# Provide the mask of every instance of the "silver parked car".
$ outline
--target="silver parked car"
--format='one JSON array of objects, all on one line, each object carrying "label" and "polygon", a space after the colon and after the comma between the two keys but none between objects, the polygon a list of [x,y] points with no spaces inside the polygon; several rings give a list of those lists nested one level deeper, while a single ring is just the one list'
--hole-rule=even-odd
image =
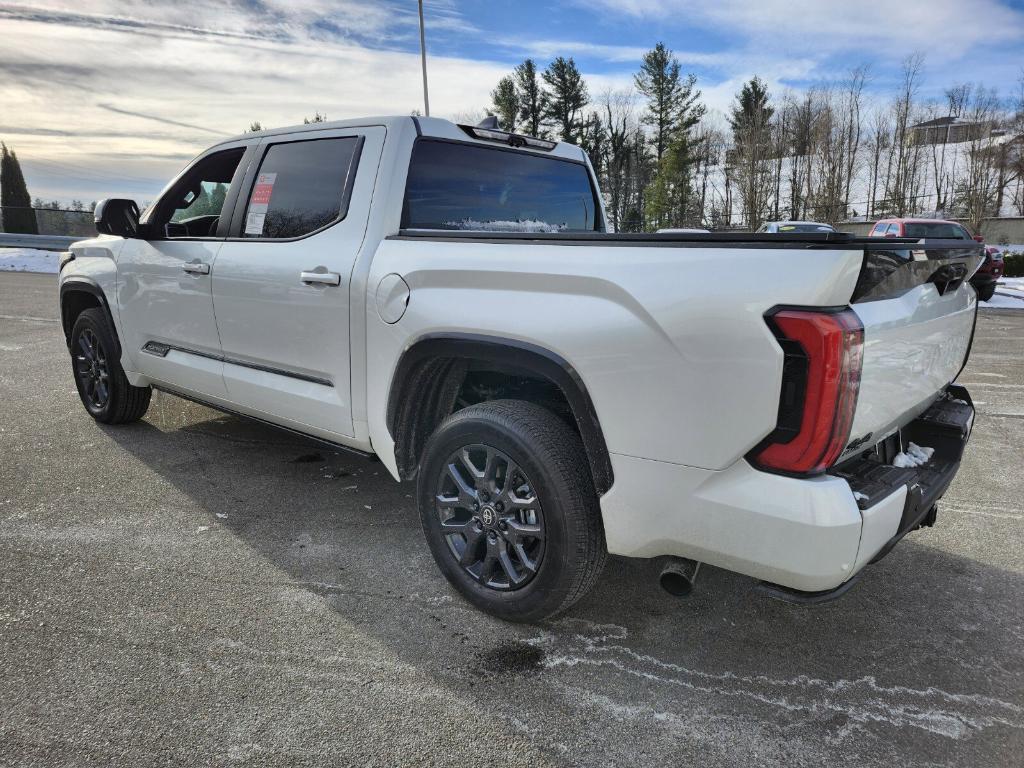
[{"label": "silver parked car", "polygon": [[757,233],[783,233],[787,234],[802,233],[819,233],[838,232],[834,227],[826,223],[807,221],[780,221],[776,222],[767,222],[757,229]]}]

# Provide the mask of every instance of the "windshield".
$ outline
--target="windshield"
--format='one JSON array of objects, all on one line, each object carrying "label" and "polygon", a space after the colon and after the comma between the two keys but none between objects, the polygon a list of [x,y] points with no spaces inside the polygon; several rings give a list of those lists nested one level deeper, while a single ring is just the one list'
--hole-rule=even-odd
[{"label": "windshield", "polygon": [[958,224],[950,222],[905,222],[904,227],[905,237],[920,238],[965,239],[972,239],[966,230]]},{"label": "windshield", "polygon": [[783,233],[787,233],[832,232],[836,232],[835,228],[829,225],[825,224],[809,222],[803,222],[799,223],[783,223],[778,226],[778,232]]}]

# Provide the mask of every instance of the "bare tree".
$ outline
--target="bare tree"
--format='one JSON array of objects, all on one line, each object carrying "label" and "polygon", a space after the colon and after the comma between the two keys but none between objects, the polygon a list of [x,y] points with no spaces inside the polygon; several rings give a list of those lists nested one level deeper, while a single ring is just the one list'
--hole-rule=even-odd
[{"label": "bare tree", "polygon": [[604,165],[606,172],[602,188],[607,199],[607,210],[614,231],[621,231],[626,209],[627,192],[630,181],[630,162],[629,141],[634,123],[632,100],[627,92],[614,92],[609,89],[602,94],[601,104],[604,114],[604,123],[608,134],[605,149],[606,154]]},{"label": "bare tree", "polygon": [[853,68],[844,83],[844,96],[843,107],[847,116],[845,132],[846,180],[843,194],[844,210],[850,207],[851,186],[858,169],[858,157],[862,142],[862,115],[864,99],[864,91],[867,84],[869,73],[869,66],[862,64]]},{"label": "bare tree", "polygon": [[874,111],[871,119],[867,141],[867,149],[870,155],[868,194],[866,216],[870,218],[876,216],[877,195],[883,158],[888,155],[891,147],[891,141],[892,127],[889,114],[881,109]]},{"label": "bare tree", "polygon": [[697,148],[697,163],[694,170],[695,192],[698,201],[697,208],[700,212],[700,223],[705,226],[714,226],[725,203],[722,191],[715,185],[718,172],[723,166],[723,160],[728,141],[725,131],[712,124],[710,120],[703,119],[696,130],[695,141]]},{"label": "bare tree", "polygon": [[969,222],[976,232],[980,232],[984,218],[997,214],[998,185],[1000,181],[998,145],[993,146],[992,129],[999,119],[1000,103],[996,91],[979,86],[972,89],[965,104],[964,117],[972,128],[966,150],[966,166],[963,174],[956,182],[955,203],[958,210]]},{"label": "bare tree", "polygon": [[811,171],[812,160],[815,150],[815,125],[817,117],[817,107],[813,91],[809,91],[798,99],[790,95],[784,106],[787,146],[790,156],[788,180],[789,190],[789,218],[795,219],[807,218],[810,205]]},{"label": "bare tree", "polygon": [[847,123],[842,114],[842,98],[837,96],[833,88],[825,88],[819,92],[818,116],[814,130],[815,157],[812,194],[814,219],[835,224],[845,218],[846,201],[845,196],[847,186],[846,179],[848,164]]},{"label": "bare tree", "polygon": [[912,126],[917,114],[916,100],[919,89],[923,55],[915,52],[903,61],[901,86],[892,108],[894,129],[892,138],[891,173],[887,179],[886,198],[889,213],[903,217],[914,210],[919,191],[921,145],[912,139]]},{"label": "bare tree", "polygon": [[763,222],[767,211],[772,184],[770,160],[771,150],[771,122],[774,112],[765,83],[755,76],[744,85],[736,97],[736,103],[731,112],[730,122],[733,132],[733,161],[727,171],[731,172],[741,200],[744,222],[752,230]]}]

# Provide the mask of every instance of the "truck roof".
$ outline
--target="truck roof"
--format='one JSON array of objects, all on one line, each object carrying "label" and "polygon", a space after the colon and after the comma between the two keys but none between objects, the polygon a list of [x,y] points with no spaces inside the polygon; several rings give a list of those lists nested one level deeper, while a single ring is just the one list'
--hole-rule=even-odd
[{"label": "truck roof", "polygon": [[[468,142],[477,143],[483,146],[495,146],[495,142],[474,138],[456,124],[441,118],[403,115],[375,116],[288,126],[241,134],[222,140],[218,145],[248,139],[297,133],[302,132],[370,126],[382,126],[389,130],[398,130],[414,124],[418,135]],[[586,154],[580,147],[566,142],[556,142],[552,150],[540,150],[529,147],[516,147],[520,151],[578,161],[586,160]]]},{"label": "truck roof", "polygon": [[886,222],[893,223],[899,222],[910,223],[929,223],[952,224],[959,224],[960,222],[944,219],[935,218],[895,217],[887,217],[889,218],[879,219],[876,223]]}]

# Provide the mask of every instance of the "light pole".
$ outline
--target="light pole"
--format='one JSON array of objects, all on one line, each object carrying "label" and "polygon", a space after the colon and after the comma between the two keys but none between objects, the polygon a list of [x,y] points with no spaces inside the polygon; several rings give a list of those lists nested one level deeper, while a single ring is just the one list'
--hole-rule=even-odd
[{"label": "light pole", "polygon": [[425,34],[424,27],[423,0],[418,0],[421,56],[423,87],[423,92],[425,116],[430,117],[430,112],[428,90],[426,62]]}]

